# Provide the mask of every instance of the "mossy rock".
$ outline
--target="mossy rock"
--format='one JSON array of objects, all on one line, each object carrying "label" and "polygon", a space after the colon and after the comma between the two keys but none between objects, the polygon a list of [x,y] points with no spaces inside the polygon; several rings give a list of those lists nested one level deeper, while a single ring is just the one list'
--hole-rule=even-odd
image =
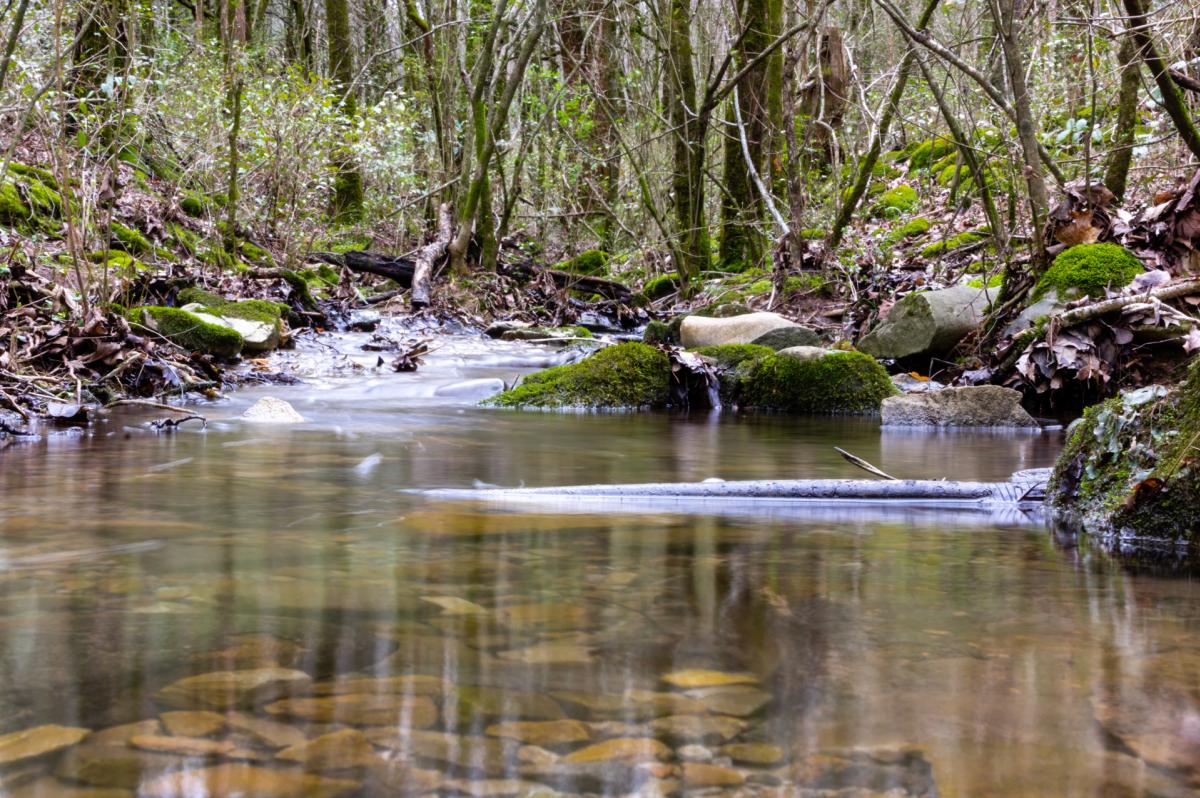
[{"label": "mossy rock", "polygon": [[259,322],[279,324],[288,309],[286,305],[266,300],[255,299],[241,300],[229,300],[214,293],[194,287],[181,289],[176,299],[180,305],[199,304],[217,315],[228,318],[236,318]]},{"label": "mossy rock", "polygon": [[929,166],[929,171],[935,175],[939,175],[947,168],[955,165],[958,160],[958,154],[955,152],[941,158]]},{"label": "mossy rock", "polygon": [[915,217],[889,233],[888,239],[892,244],[903,240],[918,237],[927,233],[931,226],[931,222],[927,219],[923,217]]},{"label": "mossy rock", "polygon": [[976,231],[965,231],[940,241],[933,242],[921,250],[921,255],[927,258],[938,257],[990,238],[990,234],[986,231],[978,230]]},{"label": "mossy rock", "polygon": [[130,276],[137,272],[149,270],[149,266],[136,259],[126,252],[118,250],[100,250],[88,254],[87,258],[94,263],[104,266],[105,268],[118,270]]},{"label": "mossy rock", "polygon": [[8,173],[11,177],[0,182],[0,223],[31,233],[36,232],[55,233],[60,227],[54,220],[63,216],[63,198],[56,188],[57,184],[48,173],[44,173],[50,182],[46,182],[40,177],[44,170],[15,163],[10,164]]},{"label": "mossy rock", "polygon": [[785,278],[783,288],[784,295],[799,293],[812,293],[822,291],[828,286],[828,281],[821,273],[814,273],[799,275],[792,275]]},{"label": "mossy rock", "polygon": [[671,340],[671,331],[668,324],[658,320],[652,320],[645,327],[642,338],[643,342],[649,344],[660,344],[677,343],[677,339],[674,341]]},{"label": "mossy rock", "polygon": [[679,291],[680,282],[677,274],[667,274],[655,277],[649,280],[643,285],[642,292],[649,300],[657,300]]},{"label": "mossy rock", "polygon": [[668,403],[669,362],[666,354],[660,350],[642,343],[628,342],[606,348],[577,363],[554,367],[527,376],[519,386],[486,400],[484,404],[500,407],[623,409],[662,407]]},{"label": "mossy rock", "polygon": [[724,344],[701,347],[690,350],[704,357],[711,359],[721,368],[733,368],[746,361],[758,359],[773,354],[775,350],[765,346],[750,344]]},{"label": "mossy rock", "polygon": [[183,194],[178,203],[181,210],[189,216],[200,218],[209,216],[227,204],[227,198],[222,194],[206,195],[202,193],[193,191],[188,191]]},{"label": "mossy rock", "polygon": [[754,362],[740,388],[740,399],[743,406],[808,414],[857,415],[878,414],[883,400],[898,393],[886,371],[875,359],[863,353],[838,351],[811,360],[802,360],[783,353],[768,355]]},{"label": "mossy rock", "polygon": [[800,237],[804,240],[823,240],[828,236],[828,232],[825,228],[813,227],[811,228],[805,228],[801,230]]},{"label": "mossy rock", "polygon": [[237,263],[236,259],[231,255],[219,244],[215,244],[198,253],[198,257],[202,262],[220,269],[225,270],[232,271],[236,269]]},{"label": "mossy rock", "polygon": [[1145,270],[1140,260],[1128,250],[1118,245],[1109,243],[1076,245],[1060,253],[1035,287],[1033,294],[1033,299],[1039,299],[1052,289],[1057,290],[1059,298],[1072,298],[1085,295],[1095,298],[1102,297],[1106,288],[1121,288],[1132,282],[1134,278]]},{"label": "mossy rock", "polygon": [[9,182],[0,183],[0,223],[10,226],[20,226],[29,221],[32,215],[31,210],[20,195],[15,184]]},{"label": "mossy rock", "polygon": [[176,222],[169,222],[166,227],[169,235],[169,242],[188,256],[196,256],[200,251],[201,240],[198,234]]},{"label": "mossy rock", "polygon": [[607,273],[610,257],[608,253],[596,249],[592,249],[583,252],[570,259],[559,264],[557,268],[561,270],[584,275],[599,276]]},{"label": "mossy rock", "polygon": [[238,245],[239,252],[243,258],[252,263],[270,267],[275,265],[275,260],[271,253],[261,247],[247,241],[240,241]]},{"label": "mossy rock", "polygon": [[882,193],[873,208],[874,215],[879,216],[904,214],[917,208],[919,200],[916,190],[907,184],[900,184]]},{"label": "mossy rock", "polygon": [[971,174],[969,168],[965,166],[957,166],[952,163],[937,173],[936,180],[939,186],[948,187],[952,186],[956,178],[958,178],[960,186],[970,180]]},{"label": "mossy rock", "polygon": [[955,147],[954,143],[946,138],[939,137],[919,143],[913,150],[908,160],[910,169],[921,169],[929,166],[954,151]]},{"label": "mossy rock", "polygon": [[30,165],[15,161],[9,162],[9,171],[18,176],[39,181],[49,188],[58,191],[60,187],[57,179],[50,170],[39,167]]},{"label": "mossy rock", "polygon": [[112,246],[135,255],[148,254],[152,252],[154,247],[147,237],[139,231],[118,222],[111,222],[110,237]]},{"label": "mossy rock", "polygon": [[773,288],[773,284],[771,280],[767,279],[763,279],[755,281],[744,287],[742,291],[743,295],[749,297],[765,295],[770,294]]},{"label": "mossy rock", "polygon": [[1175,557],[1185,550],[1194,563],[1200,538],[1200,460],[1196,447],[1200,439],[1200,361],[1196,362],[1184,384],[1170,388],[1151,386],[1120,396],[1088,409],[1069,431],[1067,443],[1056,464],[1048,489],[1049,505],[1059,520],[1097,536],[1106,547],[1134,555],[1150,553]]},{"label": "mossy rock", "polygon": [[241,352],[243,345],[242,336],[230,328],[207,322],[192,313],[176,308],[157,306],[144,306],[130,309],[131,321],[155,331],[185,349],[203,352],[227,359],[235,357]]}]

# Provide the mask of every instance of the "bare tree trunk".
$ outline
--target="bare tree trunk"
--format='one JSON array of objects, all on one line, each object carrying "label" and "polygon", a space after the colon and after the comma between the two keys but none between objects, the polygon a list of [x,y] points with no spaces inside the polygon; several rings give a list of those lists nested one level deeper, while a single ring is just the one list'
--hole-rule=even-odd
[{"label": "bare tree trunk", "polygon": [[[356,97],[352,86],[354,79],[348,0],[325,0],[326,18],[328,37],[330,75],[342,94],[342,110],[347,119],[353,120],[356,114]],[[343,149],[334,155],[336,175],[330,215],[336,223],[352,223],[360,220],[363,212],[363,188],[362,177],[351,155]]]}]

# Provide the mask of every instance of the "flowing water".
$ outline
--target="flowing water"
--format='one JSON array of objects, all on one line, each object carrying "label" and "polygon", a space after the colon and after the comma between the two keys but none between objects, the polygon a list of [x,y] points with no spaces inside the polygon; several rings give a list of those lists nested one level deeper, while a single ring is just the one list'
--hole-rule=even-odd
[{"label": "flowing water", "polygon": [[[111,415],[86,436],[61,436],[0,451],[0,733],[0,779],[0,795],[154,796],[665,795],[679,792],[755,796],[1183,796],[1200,786],[1200,591],[1192,581],[1133,574],[1088,551],[1057,545],[1044,528],[1022,517],[836,508],[711,515],[520,510],[425,499],[415,488],[860,475],[831,450],[839,445],[899,476],[987,480],[1053,462],[1058,435],[883,433],[871,420],[521,413],[476,408],[474,401],[520,373],[562,360],[553,349],[448,336],[417,374],[394,374],[357,348],[367,336],[345,335],[276,358],[309,379],[306,385],[245,389],[170,435],[149,430],[145,412]],[[282,427],[243,422],[238,414],[263,394],[290,400],[307,423]]]}]

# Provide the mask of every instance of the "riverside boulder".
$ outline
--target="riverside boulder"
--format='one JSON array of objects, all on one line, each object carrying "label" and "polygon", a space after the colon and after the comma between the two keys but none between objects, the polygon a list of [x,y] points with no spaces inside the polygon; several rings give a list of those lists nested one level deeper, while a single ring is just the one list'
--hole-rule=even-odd
[{"label": "riverside boulder", "polygon": [[693,314],[684,318],[680,327],[680,343],[687,349],[726,344],[749,344],[774,331],[801,326],[777,314],[768,312],[757,312],[721,318],[713,318]]},{"label": "riverside boulder", "polygon": [[965,336],[979,327],[995,295],[993,290],[968,286],[957,286],[941,290],[911,293],[895,304],[885,318],[859,341],[858,349],[877,358],[888,359],[901,359],[909,357],[946,355]]},{"label": "riverside boulder", "polygon": [[1126,553],[1195,557],[1194,548],[1200,539],[1200,454],[1200,360],[1192,364],[1186,382],[1176,386],[1151,386],[1121,395],[1088,409],[1070,428],[1067,443],[1057,462],[1047,489],[1049,505],[1056,520],[1073,530],[1082,530],[1096,537],[1104,547]]},{"label": "riverside boulder", "polygon": [[485,400],[484,404],[502,407],[629,409],[664,406],[668,403],[670,369],[667,354],[643,343],[627,342],[605,348],[574,364],[554,367],[529,375],[516,387]]},{"label": "riverside boulder", "polygon": [[1018,391],[1000,386],[985,385],[953,388],[919,393],[910,393],[884,399],[881,408],[883,426],[952,427],[1003,427],[1038,428],[1038,422],[1020,406],[1021,395]]}]

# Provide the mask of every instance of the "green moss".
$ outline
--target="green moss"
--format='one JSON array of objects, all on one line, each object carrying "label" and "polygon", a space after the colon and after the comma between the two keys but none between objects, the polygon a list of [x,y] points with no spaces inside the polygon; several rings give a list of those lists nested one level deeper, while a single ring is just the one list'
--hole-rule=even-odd
[{"label": "green moss", "polygon": [[53,173],[46,169],[14,161],[9,163],[9,171],[15,175],[41,182],[47,187],[56,191],[60,188],[59,184]]},{"label": "green moss", "polygon": [[328,264],[321,263],[316,270],[316,277],[328,286],[336,286],[340,284],[341,280],[341,275],[338,271]]},{"label": "green moss", "polygon": [[732,368],[744,362],[755,360],[774,354],[774,350],[768,347],[751,344],[725,344],[702,347],[692,350],[698,354],[716,361],[717,365],[723,368]]},{"label": "green moss", "polygon": [[958,159],[958,154],[955,152],[941,158],[934,163],[929,167],[929,171],[935,175],[939,175],[947,168],[954,165]]},{"label": "green moss", "polygon": [[816,292],[825,288],[828,284],[825,278],[822,274],[816,272],[802,275],[794,275],[786,277],[783,286],[783,293],[787,295],[800,292]]},{"label": "green moss", "polygon": [[744,296],[757,296],[769,294],[773,288],[773,284],[771,280],[763,279],[765,280],[758,280],[746,286],[743,290]]},{"label": "green moss", "polygon": [[987,231],[966,231],[944,240],[935,242],[922,249],[921,254],[925,258],[937,257],[987,239],[991,237]]},{"label": "green moss", "polygon": [[1088,409],[1082,418],[1072,426],[1067,443],[1058,460],[1047,490],[1053,512],[1098,535],[1108,546],[1176,554],[1180,544],[1200,542],[1200,515],[1195,510],[1200,498],[1200,368],[1194,363],[1185,384],[1169,389],[1154,385],[1107,401]]},{"label": "green moss", "polygon": [[529,375],[517,387],[486,400],[485,404],[501,407],[527,407],[550,408],[578,407],[595,408],[633,408],[665,406],[668,400],[669,363],[666,353],[642,343],[628,342],[606,348],[575,364],[555,367]]},{"label": "green moss", "polygon": [[886,191],[880,196],[878,201],[873,208],[873,213],[878,216],[895,215],[906,213],[913,210],[917,207],[919,200],[917,193],[912,187],[906,184],[901,184]]},{"label": "green moss", "polygon": [[150,253],[153,249],[153,245],[141,232],[115,221],[111,225],[111,241],[113,246],[133,254],[143,254]]},{"label": "green moss", "polygon": [[952,163],[937,173],[936,180],[939,186],[947,187],[951,187],[957,176],[961,185],[970,178],[970,171],[968,167],[964,166],[957,166]]},{"label": "green moss", "polygon": [[175,308],[156,306],[144,306],[131,309],[130,314],[131,321],[157,332],[185,349],[209,353],[224,358],[232,358],[241,352],[243,341],[241,335],[232,329],[204,321],[194,314]]},{"label": "green moss", "polygon": [[812,414],[878,414],[882,400],[897,393],[889,375],[874,358],[859,352],[836,352],[813,360],[804,361],[784,355],[773,354],[756,361],[741,387],[741,400],[744,405],[760,408]]},{"label": "green moss", "polygon": [[209,195],[193,191],[186,191],[180,199],[179,204],[180,209],[189,216],[201,218],[209,216],[227,204],[227,198],[222,192]]},{"label": "green moss", "polygon": [[889,233],[888,239],[892,244],[905,239],[918,237],[926,233],[931,228],[931,222],[927,219],[923,217],[915,217]]},{"label": "green moss", "polygon": [[200,252],[198,256],[201,261],[215,267],[225,270],[235,270],[237,262],[221,245],[217,244],[207,248]]},{"label": "green moss", "polygon": [[678,329],[675,330],[675,337],[672,339],[672,332],[671,328],[668,324],[658,320],[652,320],[647,325],[643,333],[643,341],[648,344],[655,344],[678,343]]},{"label": "green moss", "polygon": [[22,225],[30,220],[31,214],[30,209],[21,197],[15,185],[9,182],[0,183],[0,223],[12,226]]},{"label": "green moss", "polygon": [[649,299],[654,300],[660,299],[678,291],[679,285],[679,280],[678,275],[672,274],[668,274],[655,277],[646,282],[643,287],[642,291]]},{"label": "green moss", "polygon": [[176,297],[179,305],[200,304],[213,313],[228,318],[237,318],[268,323],[278,323],[287,311],[286,305],[266,300],[253,299],[236,301],[230,301],[219,295],[196,287],[189,287],[181,290]]},{"label": "green moss", "polygon": [[181,305],[194,304],[199,304],[209,308],[216,308],[228,303],[225,298],[215,293],[196,287],[187,287],[180,290],[177,296],[177,302]]},{"label": "green moss", "polygon": [[908,160],[910,169],[920,169],[925,168],[954,151],[955,145],[948,139],[940,137],[921,142],[914,148]]},{"label": "green moss", "polygon": [[741,315],[745,315],[753,312],[747,305],[734,301],[723,301],[721,302],[716,302],[693,311],[694,315],[713,318],[727,318]]},{"label": "green moss", "polygon": [[305,309],[312,310],[317,309],[317,303],[311,292],[307,281],[299,274],[293,271],[284,271],[282,278],[294,292],[296,298]]},{"label": "green moss", "polygon": [[196,256],[200,249],[200,238],[196,233],[176,222],[171,222],[166,225],[170,238],[170,242],[178,249],[191,256]]},{"label": "green moss", "polygon": [[970,287],[981,288],[991,288],[1000,287],[1003,283],[1003,274],[995,274],[988,279],[986,285],[982,277],[971,279],[965,284]]},{"label": "green moss", "polygon": [[559,269],[577,274],[598,276],[606,273],[610,259],[609,254],[600,250],[593,249],[585,251],[558,265]]},{"label": "green moss", "polygon": [[1095,298],[1103,296],[1106,287],[1120,288],[1129,284],[1136,276],[1145,271],[1142,263],[1135,255],[1119,245],[1108,243],[1076,245],[1060,253],[1035,287],[1033,295],[1034,299],[1040,298],[1054,288],[1062,298],[1085,295]]},{"label": "green moss", "polygon": [[241,255],[250,262],[265,266],[273,266],[275,263],[274,259],[270,252],[248,241],[241,241],[237,247]]},{"label": "green moss", "polygon": [[828,233],[824,228],[815,227],[813,228],[806,228],[802,229],[800,235],[803,240],[822,240],[827,237]]}]

